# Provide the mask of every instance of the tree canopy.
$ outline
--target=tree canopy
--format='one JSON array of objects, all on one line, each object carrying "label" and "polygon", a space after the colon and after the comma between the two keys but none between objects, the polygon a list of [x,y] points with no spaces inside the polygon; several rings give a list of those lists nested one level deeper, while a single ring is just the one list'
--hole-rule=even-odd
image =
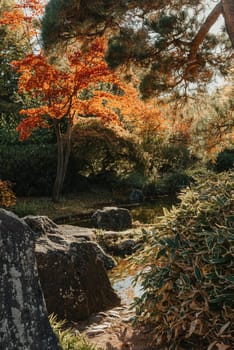
[{"label": "tree canopy", "polygon": [[[207,1],[179,0],[153,1],[143,0],[118,1],[97,0],[93,1],[75,0],[50,0],[47,5],[42,24],[42,37],[45,48],[49,48],[57,43],[66,42],[76,37],[82,42],[99,35],[105,35],[110,40],[106,55],[106,59],[110,66],[115,69],[128,81],[137,76],[139,80],[139,87],[143,97],[148,97],[154,95],[160,95],[164,97],[170,95],[176,97],[181,94],[185,95],[195,88],[200,90],[211,82],[216,72],[226,75],[232,62],[233,54],[231,44],[234,48],[234,4],[232,0],[223,0],[214,4],[214,8],[208,14]],[[226,29],[220,34],[208,33],[210,29],[222,13]]]}]

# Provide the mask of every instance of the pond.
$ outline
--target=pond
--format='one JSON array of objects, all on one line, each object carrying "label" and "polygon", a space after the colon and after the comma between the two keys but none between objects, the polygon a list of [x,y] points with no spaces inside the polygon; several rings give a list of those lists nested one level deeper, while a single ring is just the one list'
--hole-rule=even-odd
[{"label": "pond", "polygon": [[[119,207],[126,208],[130,211],[132,216],[133,222],[138,222],[141,224],[154,224],[157,217],[163,215],[163,207],[168,209],[172,207],[172,205],[178,203],[178,199],[175,195],[171,196],[164,195],[166,196],[158,196],[157,198],[139,203],[126,203],[115,205]],[[73,225],[84,227],[91,228],[93,227],[93,223],[91,217],[95,210],[89,212],[91,213],[86,213],[78,216],[70,217],[69,223]]]},{"label": "pond", "polygon": [[133,220],[134,221],[138,221],[143,224],[151,224],[155,223],[157,217],[162,215],[163,213],[163,208],[167,208],[167,209],[171,208],[174,204],[178,203],[178,198],[175,196],[158,196],[156,199],[148,201],[143,202],[136,205],[132,205],[128,206],[129,211],[130,210]]}]

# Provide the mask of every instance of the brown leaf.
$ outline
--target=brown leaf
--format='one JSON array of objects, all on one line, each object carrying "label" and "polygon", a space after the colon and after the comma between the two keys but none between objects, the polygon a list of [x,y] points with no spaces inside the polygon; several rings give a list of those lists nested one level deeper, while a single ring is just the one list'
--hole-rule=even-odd
[{"label": "brown leaf", "polygon": [[223,343],[216,343],[216,346],[218,350],[225,350],[230,349],[230,346]]},{"label": "brown leaf", "polygon": [[229,326],[231,322],[230,321],[228,322],[222,326],[219,332],[218,331],[218,336],[222,335],[224,332]]}]

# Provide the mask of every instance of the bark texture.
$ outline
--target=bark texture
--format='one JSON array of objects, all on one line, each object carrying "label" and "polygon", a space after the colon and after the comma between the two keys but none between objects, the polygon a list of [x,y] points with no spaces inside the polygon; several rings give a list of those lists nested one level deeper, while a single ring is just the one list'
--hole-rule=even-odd
[{"label": "bark texture", "polygon": [[39,281],[34,252],[34,242],[33,233],[25,223],[24,225],[19,218],[10,212],[0,209],[0,349],[7,350],[61,350],[59,343],[50,326],[48,318],[43,295]]}]

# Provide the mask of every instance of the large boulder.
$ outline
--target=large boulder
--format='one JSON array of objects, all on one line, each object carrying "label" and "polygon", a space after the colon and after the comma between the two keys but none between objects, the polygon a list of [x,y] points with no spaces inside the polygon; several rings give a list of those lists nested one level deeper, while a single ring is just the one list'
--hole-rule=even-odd
[{"label": "large boulder", "polygon": [[[41,284],[45,298],[47,307],[49,313],[55,313],[59,319],[65,319],[71,321],[76,321],[88,318],[93,313],[113,307],[120,304],[120,299],[114,291],[111,285],[107,274],[106,269],[114,266],[115,262],[112,258],[105,254],[98,244],[90,240],[92,236],[85,228],[82,234],[82,228],[66,225],[58,228],[58,231],[51,233],[41,235],[37,238],[36,245],[36,256]],[[35,221],[40,222],[39,218],[36,216]]]},{"label": "large boulder", "polygon": [[132,227],[132,219],[129,210],[128,210],[124,208],[112,207],[105,207],[101,210],[97,210],[92,216],[92,219],[96,228],[100,229],[118,231],[122,231]]},{"label": "large boulder", "polygon": [[116,262],[110,255],[106,254],[102,248],[96,242],[96,234],[94,229],[86,228],[70,225],[56,225],[51,219],[46,216],[36,216],[30,215],[23,218],[23,219],[33,231],[35,235],[37,246],[45,245],[50,246],[50,250],[53,249],[53,243],[58,243],[62,246],[67,247],[72,243],[81,242],[85,242],[90,241],[96,253],[98,258],[102,261],[106,270],[111,269],[116,266]]},{"label": "large boulder", "polygon": [[93,242],[81,241],[67,242],[61,239],[55,242],[54,237],[52,242],[49,237],[46,239],[40,239],[36,245],[36,255],[40,279],[46,302],[48,312],[57,314],[60,319],[65,319],[71,321],[76,321],[88,318],[92,313],[107,309],[120,304],[120,301],[110,284],[103,262],[98,256]]},{"label": "large boulder", "polygon": [[32,232],[27,225],[11,212],[0,209],[0,308],[1,312],[0,327],[0,348],[6,350],[61,350],[59,343],[50,326],[42,291],[40,286],[36,264],[34,250],[34,237]]}]

